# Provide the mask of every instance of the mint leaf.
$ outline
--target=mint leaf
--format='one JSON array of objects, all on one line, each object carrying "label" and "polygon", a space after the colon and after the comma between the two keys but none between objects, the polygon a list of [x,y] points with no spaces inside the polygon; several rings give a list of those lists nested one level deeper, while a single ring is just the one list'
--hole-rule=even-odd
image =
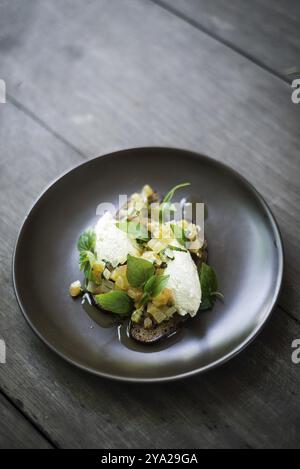
[{"label": "mint leaf", "polygon": [[169,204],[174,195],[175,191],[181,188],[182,188],[186,187],[190,185],[190,183],[182,183],[178,185],[177,185],[174,187],[167,193],[162,202],[163,204],[167,203]]},{"label": "mint leaf", "polygon": [[128,255],[127,260],[127,279],[131,286],[136,288],[140,288],[144,286],[144,285],[151,276],[154,275],[155,270],[152,262],[143,259]]},{"label": "mint leaf", "polygon": [[94,251],[96,243],[96,235],[94,231],[90,229],[88,229],[81,235],[77,243],[77,248],[80,252],[83,251]]},{"label": "mint leaf", "polygon": [[218,291],[218,283],[216,275],[212,267],[203,262],[201,268],[199,275],[202,293],[202,298],[200,308],[200,310],[205,310],[210,308],[213,306],[216,296],[219,295]]},{"label": "mint leaf", "polygon": [[94,297],[96,301],[104,310],[118,314],[122,315],[126,315],[133,311],[134,307],[133,300],[124,292],[115,290],[110,292],[102,294],[96,295]]}]

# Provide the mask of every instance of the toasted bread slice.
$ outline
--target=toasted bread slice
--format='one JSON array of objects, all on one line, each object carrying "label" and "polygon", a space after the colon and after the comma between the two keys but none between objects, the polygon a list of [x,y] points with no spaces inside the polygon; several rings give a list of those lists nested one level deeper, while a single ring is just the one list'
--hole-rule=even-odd
[{"label": "toasted bread slice", "polygon": [[136,341],[145,344],[153,344],[158,342],[164,338],[168,337],[179,330],[180,327],[187,318],[175,314],[171,319],[153,327],[154,328],[148,329],[144,328],[143,325],[137,324],[131,322],[129,327],[130,337]]},{"label": "toasted bread slice", "polygon": [[[140,343],[146,344],[150,345],[158,342],[163,339],[164,339],[177,332],[183,324],[189,318],[186,316],[181,316],[176,313],[171,319],[153,327],[149,329],[144,328],[143,325],[137,324],[131,322],[129,329],[130,337],[136,341]],[[207,241],[205,241],[203,250],[200,256],[192,256],[198,270],[202,263],[207,261]]]}]

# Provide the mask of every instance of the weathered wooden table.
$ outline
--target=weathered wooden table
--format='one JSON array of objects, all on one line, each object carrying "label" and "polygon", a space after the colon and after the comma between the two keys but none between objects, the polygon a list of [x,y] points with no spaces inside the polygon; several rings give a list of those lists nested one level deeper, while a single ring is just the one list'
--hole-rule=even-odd
[{"label": "weathered wooden table", "polygon": [[[299,241],[300,219],[300,106],[291,102],[292,87],[285,70],[300,65],[300,3],[296,0],[231,0],[154,0],[53,0],[49,2],[30,0],[2,0],[0,4],[0,78],[6,81],[8,102],[0,105],[1,126],[0,177],[0,305],[0,336],[7,344],[7,363],[0,365],[0,447],[126,448],[139,447],[161,448],[218,447],[300,447],[300,366],[291,362],[292,341],[300,337],[300,256]],[[75,369],[51,352],[32,332],[22,317],[14,296],[11,278],[11,258],[19,227],[25,214],[44,187],[64,171],[91,157],[122,148],[147,145],[178,146],[205,153],[234,167],[253,183],[267,200],[279,222],[286,250],[286,266],[284,283],[278,306],[266,327],[254,343],[226,366],[189,380],[161,385],[128,385],[97,378]]]}]

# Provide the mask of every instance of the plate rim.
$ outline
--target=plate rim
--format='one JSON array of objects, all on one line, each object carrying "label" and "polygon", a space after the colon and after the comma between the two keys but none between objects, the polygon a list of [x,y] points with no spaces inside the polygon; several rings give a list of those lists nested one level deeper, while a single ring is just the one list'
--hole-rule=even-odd
[{"label": "plate rim", "polygon": [[[277,303],[281,291],[284,271],[284,264],[285,260],[283,240],[279,226],[273,213],[267,202],[257,189],[238,171],[230,166],[216,159],[199,152],[176,147],[164,146],[147,146],[143,147],[135,147],[117,150],[106,154],[91,158],[78,164],[63,172],[57,177],[50,182],[34,201],[27,212],[19,228],[13,252],[12,261],[12,274],[13,286],[17,302],[24,318],[30,327],[43,343],[49,347],[57,355],[75,367],[99,377],[111,379],[117,381],[136,383],[151,383],[175,381],[180,380],[207,372],[220,366],[226,363],[243,351],[246,347],[252,343],[265,326],[269,319]],[[171,151],[182,152],[196,158],[204,159],[208,161],[221,166],[242,182],[258,200],[268,216],[271,225],[273,230],[279,262],[276,282],[276,286],[271,303],[263,319],[251,333],[238,345],[230,352],[209,364],[186,372],[163,377],[152,377],[148,378],[134,377],[128,377],[120,375],[103,372],[77,362],[58,349],[48,341],[33,323],[26,312],[26,308],[21,299],[18,293],[16,277],[16,258],[22,232],[31,213],[39,202],[56,183],[66,176],[79,168],[93,163],[97,160],[114,156],[118,154],[139,151],[166,151]]]}]

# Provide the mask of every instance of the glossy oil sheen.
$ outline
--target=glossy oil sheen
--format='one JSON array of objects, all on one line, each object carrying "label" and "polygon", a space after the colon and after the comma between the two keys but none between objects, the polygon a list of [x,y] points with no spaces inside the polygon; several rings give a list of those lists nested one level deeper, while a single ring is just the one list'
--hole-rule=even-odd
[{"label": "glossy oil sheen", "polygon": [[[33,207],[21,228],[14,256],[14,281],[17,298],[25,317],[38,335],[55,351],[70,362],[96,374],[113,378],[136,381],[149,381],[175,379],[206,370],[231,358],[254,338],[269,316],[278,296],[282,278],[283,258],[281,238],[276,224],[266,204],[256,191],[237,173],[220,163],[204,156],[182,150],[157,148],[142,148],[122,151],[94,159],[77,167],[60,178],[46,190]],[[118,194],[130,194],[139,190],[146,183],[152,184],[162,195],[181,181],[191,181],[191,186],[182,190],[179,196],[205,203],[208,207],[204,233],[209,241],[209,262],[217,273],[220,289],[224,295],[224,302],[217,301],[213,310],[199,313],[195,319],[187,321],[180,333],[153,347],[136,345],[127,340],[125,326],[105,327],[90,309],[68,295],[69,284],[82,276],[78,269],[78,256],[76,245],[79,234],[97,222],[96,209],[98,204],[105,201],[117,203]]]}]

